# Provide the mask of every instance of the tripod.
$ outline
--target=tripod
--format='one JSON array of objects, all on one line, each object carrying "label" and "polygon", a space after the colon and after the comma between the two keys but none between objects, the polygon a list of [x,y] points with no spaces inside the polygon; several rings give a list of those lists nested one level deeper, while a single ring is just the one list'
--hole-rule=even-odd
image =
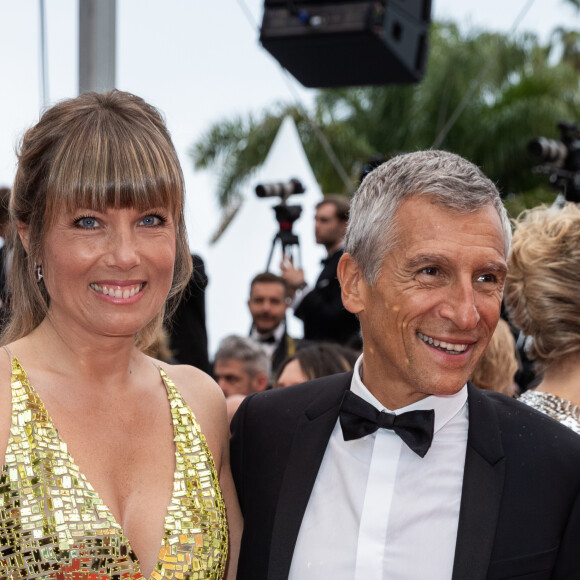
[{"label": "tripod", "polygon": [[[273,239],[265,271],[270,271],[270,266],[276,243],[280,242],[283,258],[289,257],[296,265],[299,269],[302,263],[299,239],[297,235],[292,232],[292,227],[294,222],[300,216],[302,209],[300,205],[288,206],[283,203],[273,207],[276,214],[276,218],[279,224],[279,230]],[[297,263],[294,260],[294,253],[298,259]],[[295,247],[295,252],[291,250]]]}]

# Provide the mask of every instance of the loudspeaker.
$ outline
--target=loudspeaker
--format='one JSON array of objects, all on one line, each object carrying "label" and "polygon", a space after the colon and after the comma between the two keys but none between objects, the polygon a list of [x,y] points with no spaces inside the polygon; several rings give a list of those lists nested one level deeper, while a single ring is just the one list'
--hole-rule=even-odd
[{"label": "loudspeaker", "polygon": [[303,1],[265,0],[264,12],[259,41],[276,59],[306,87],[321,88],[345,86],[377,85],[418,82],[423,77],[427,54],[427,42],[432,0],[335,1]]}]

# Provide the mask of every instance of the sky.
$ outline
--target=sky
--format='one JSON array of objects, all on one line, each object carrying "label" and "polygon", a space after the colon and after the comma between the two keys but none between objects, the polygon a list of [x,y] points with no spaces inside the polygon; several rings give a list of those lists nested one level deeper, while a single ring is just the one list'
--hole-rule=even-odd
[{"label": "sky", "polygon": [[[216,176],[209,172],[196,171],[188,152],[192,144],[215,122],[238,115],[257,114],[278,102],[298,101],[307,106],[313,102],[314,90],[304,88],[261,47],[258,40],[263,4],[261,0],[117,0],[117,88],[135,93],[157,107],[164,114],[184,170],[187,192],[186,217],[191,248],[203,256],[208,253],[209,240],[219,222],[219,212],[214,192]],[[0,80],[0,185],[10,185],[15,172],[15,148],[23,131],[35,122],[43,106],[40,95],[39,0],[0,0]],[[451,19],[465,27],[509,32],[518,21],[518,32],[530,29],[546,40],[551,30],[559,25],[580,29],[580,15],[562,0],[433,0],[432,19]],[[46,0],[48,83],[48,104],[78,95],[78,0]],[[235,264],[206,264],[211,279],[212,268],[231,268],[235,277]],[[287,174],[278,176],[281,182],[292,177],[292,167],[287,167]],[[251,183],[244,195],[252,195],[255,184]],[[212,344],[217,340],[209,327]]]}]

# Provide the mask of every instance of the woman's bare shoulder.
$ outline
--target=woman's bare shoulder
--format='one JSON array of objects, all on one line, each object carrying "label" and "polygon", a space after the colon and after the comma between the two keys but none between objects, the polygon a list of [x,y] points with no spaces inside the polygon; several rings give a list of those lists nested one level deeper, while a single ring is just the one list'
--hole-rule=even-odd
[{"label": "woman's bare shoulder", "polygon": [[223,393],[217,384],[210,376],[196,368],[189,365],[174,365],[159,363],[160,367],[164,370],[169,379],[173,382],[194,414],[209,445],[213,455],[216,466],[220,464],[229,441],[229,435],[225,399]]},{"label": "woman's bare shoulder", "polygon": [[224,399],[223,393],[215,381],[209,375],[193,366],[187,365],[173,365],[165,363],[159,363],[159,365],[164,371],[168,377],[176,386],[188,404],[194,409],[201,403],[211,406],[215,405],[222,406]]}]

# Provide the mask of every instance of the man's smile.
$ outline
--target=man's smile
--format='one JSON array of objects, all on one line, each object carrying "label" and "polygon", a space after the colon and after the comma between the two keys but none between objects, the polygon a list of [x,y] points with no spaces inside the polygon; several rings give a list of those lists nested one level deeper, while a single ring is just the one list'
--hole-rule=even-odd
[{"label": "man's smile", "polygon": [[430,345],[440,350],[450,354],[461,354],[468,348],[469,344],[454,344],[443,341],[429,337],[418,332],[417,335],[421,340]]}]

